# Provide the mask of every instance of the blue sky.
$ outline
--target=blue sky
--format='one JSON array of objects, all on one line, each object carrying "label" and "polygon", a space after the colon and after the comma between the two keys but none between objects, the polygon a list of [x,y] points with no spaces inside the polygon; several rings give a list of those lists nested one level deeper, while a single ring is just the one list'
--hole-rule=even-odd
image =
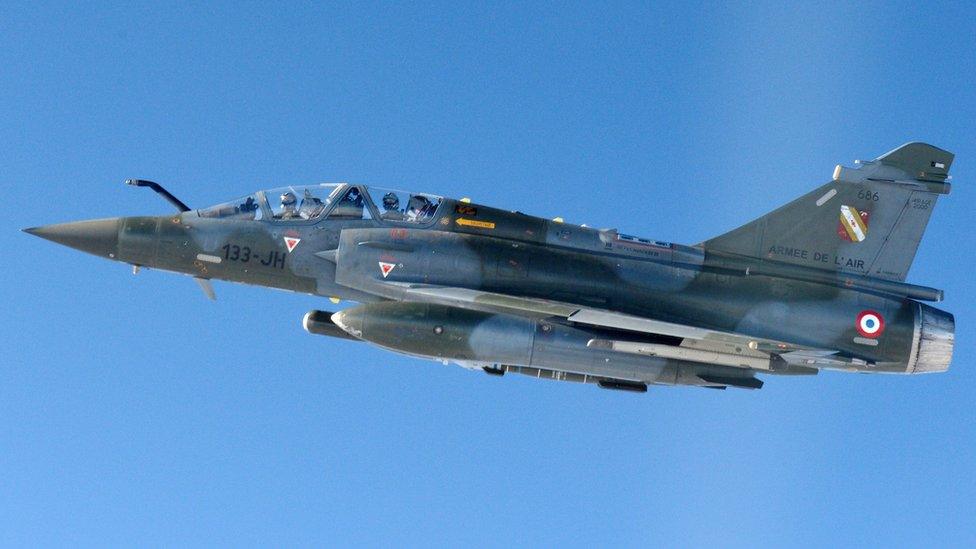
[{"label": "blue sky", "polygon": [[[974,545],[976,440],[972,215],[976,180],[976,10],[968,3],[829,3],[789,8],[776,3],[738,8],[710,4],[441,4],[399,5],[99,4],[5,3],[0,9],[0,176],[4,192],[0,391],[0,543],[7,545],[254,544],[687,546]],[[331,305],[317,298],[217,282],[218,302],[208,302],[189,278],[149,270],[133,277],[128,268],[20,234],[22,227],[86,218],[167,213],[170,207],[149,192],[122,186],[130,176],[159,180],[192,206],[209,205],[269,186],[343,180],[420,190],[690,244],[735,227],[827,181],[835,164],[876,156],[909,140],[924,140],[957,153],[953,192],[938,205],[908,281],[946,289],[944,308],[957,315],[957,353],[948,374],[912,377],[823,374],[814,378],[771,378],[760,392],[657,388],[638,396],[512,376],[500,379],[304,333],[299,322],[305,311]]]}]

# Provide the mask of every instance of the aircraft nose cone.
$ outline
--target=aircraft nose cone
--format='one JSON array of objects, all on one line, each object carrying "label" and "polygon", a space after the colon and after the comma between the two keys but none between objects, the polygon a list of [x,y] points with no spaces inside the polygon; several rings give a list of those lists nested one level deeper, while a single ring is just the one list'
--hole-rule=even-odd
[{"label": "aircraft nose cone", "polygon": [[115,259],[117,254],[120,223],[120,218],[83,221],[50,225],[24,229],[28,233],[75,249],[103,257]]}]

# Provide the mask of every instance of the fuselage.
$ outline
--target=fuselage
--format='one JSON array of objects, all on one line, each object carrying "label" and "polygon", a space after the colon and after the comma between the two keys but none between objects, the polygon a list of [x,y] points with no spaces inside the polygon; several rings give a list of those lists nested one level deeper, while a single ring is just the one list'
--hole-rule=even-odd
[{"label": "fuselage", "polygon": [[827,369],[872,373],[912,374],[947,371],[951,361],[955,329],[953,315],[922,303],[942,300],[942,290],[904,282],[938,198],[951,192],[948,173],[954,154],[930,145],[913,141],[851,169],[838,165],[829,181],[769,213],[694,246],[682,245],[625,235],[613,229],[597,229],[432,195],[344,183],[281,187],[195,211],[153,181],[127,180],[128,185],[153,189],[181,212],[171,216],[115,218],[32,228],[25,231],[86,252],[141,267],[165,269],[193,276],[208,297],[214,298],[211,278],[265,286],[359,303],[338,311],[311,310],[302,321],[307,332],[367,342],[390,350],[496,374],[512,371],[545,378],[588,382],[615,389],[645,390],[649,384],[760,388],[756,374],[809,375]]},{"label": "fuselage", "polygon": [[[397,283],[458,287],[572,303],[684,324],[791,342],[810,347],[838,349],[863,363],[863,371],[906,372],[922,305],[913,299],[847,287],[840,281],[831,284],[763,274],[764,263],[739,260],[732,269],[728,258],[711,258],[699,247],[659,242],[444,198],[435,215],[422,225],[384,220],[377,215],[372,219],[332,219],[327,215],[313,221],[272,219],[248,220],[207,217],[194,210],[170,216],[120,218],[115,260],[207,278],[259,285],[365,303],[398,299]],[[865,310],[875,311],[885,320],[881,337],[868,338],[859,333],[855,318]]]}]

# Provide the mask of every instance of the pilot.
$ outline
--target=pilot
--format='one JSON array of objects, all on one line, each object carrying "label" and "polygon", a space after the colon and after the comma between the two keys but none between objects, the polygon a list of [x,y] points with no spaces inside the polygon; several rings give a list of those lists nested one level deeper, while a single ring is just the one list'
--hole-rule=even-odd
[{"label": "pilot", "polygon": [[390,220],[399,221],[404,219],[404,214],[399,209],[399,198],[394,192],[388,192],[383,196],[382,203],[384,210],[380,217],[385,220]]},{"label": "pilot", "polygon": [[432,203],[425,196],[419,195],[412,195],[409,201],[406,216],[406,218],[411,221],[423,221],[430,216]]},{"label": "pilot", "polygon": [[339,202],[333,211],[330,215],[331,218],[360,219],[364,218],[364,200],[358,188],[352,187],[347,193]]},{"label": "pilot", "polygon": [[249,196],[238,208],[239,211],[243,218],[252,220],[256,219],[259,206],[253,197]]},{"label": "pilot", "polygon": [[359,189],[353,186],[343,200],[353,208],[355,208],[361,215],[361,211],[364,206],[364,201]]},{"label": "pilot", "polygon": [[299,216],[296,206],[297,200],[293,192],[288,191],[281,195],[281,202],[282,210],[279,216],[280,219],[297,219]]},{"label": "pilot", "polygon": [[304,191],[304,197],[298,209],[299,216],[303,219],[312,219],[316,217],[321,213],[325,206],[321,199],[315,197],[307,187]]}]

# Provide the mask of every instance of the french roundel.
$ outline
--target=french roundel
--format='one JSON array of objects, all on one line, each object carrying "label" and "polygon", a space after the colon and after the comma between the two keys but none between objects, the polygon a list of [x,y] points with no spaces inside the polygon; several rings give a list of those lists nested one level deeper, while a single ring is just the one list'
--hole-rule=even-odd
[{"label": "french roundel", "polygon": [[870,310],[864,310],[857,316],[856,327],[861,336],[868,338],[876,338],[880,336],[884,329],[884,320],[880,313]]}]

